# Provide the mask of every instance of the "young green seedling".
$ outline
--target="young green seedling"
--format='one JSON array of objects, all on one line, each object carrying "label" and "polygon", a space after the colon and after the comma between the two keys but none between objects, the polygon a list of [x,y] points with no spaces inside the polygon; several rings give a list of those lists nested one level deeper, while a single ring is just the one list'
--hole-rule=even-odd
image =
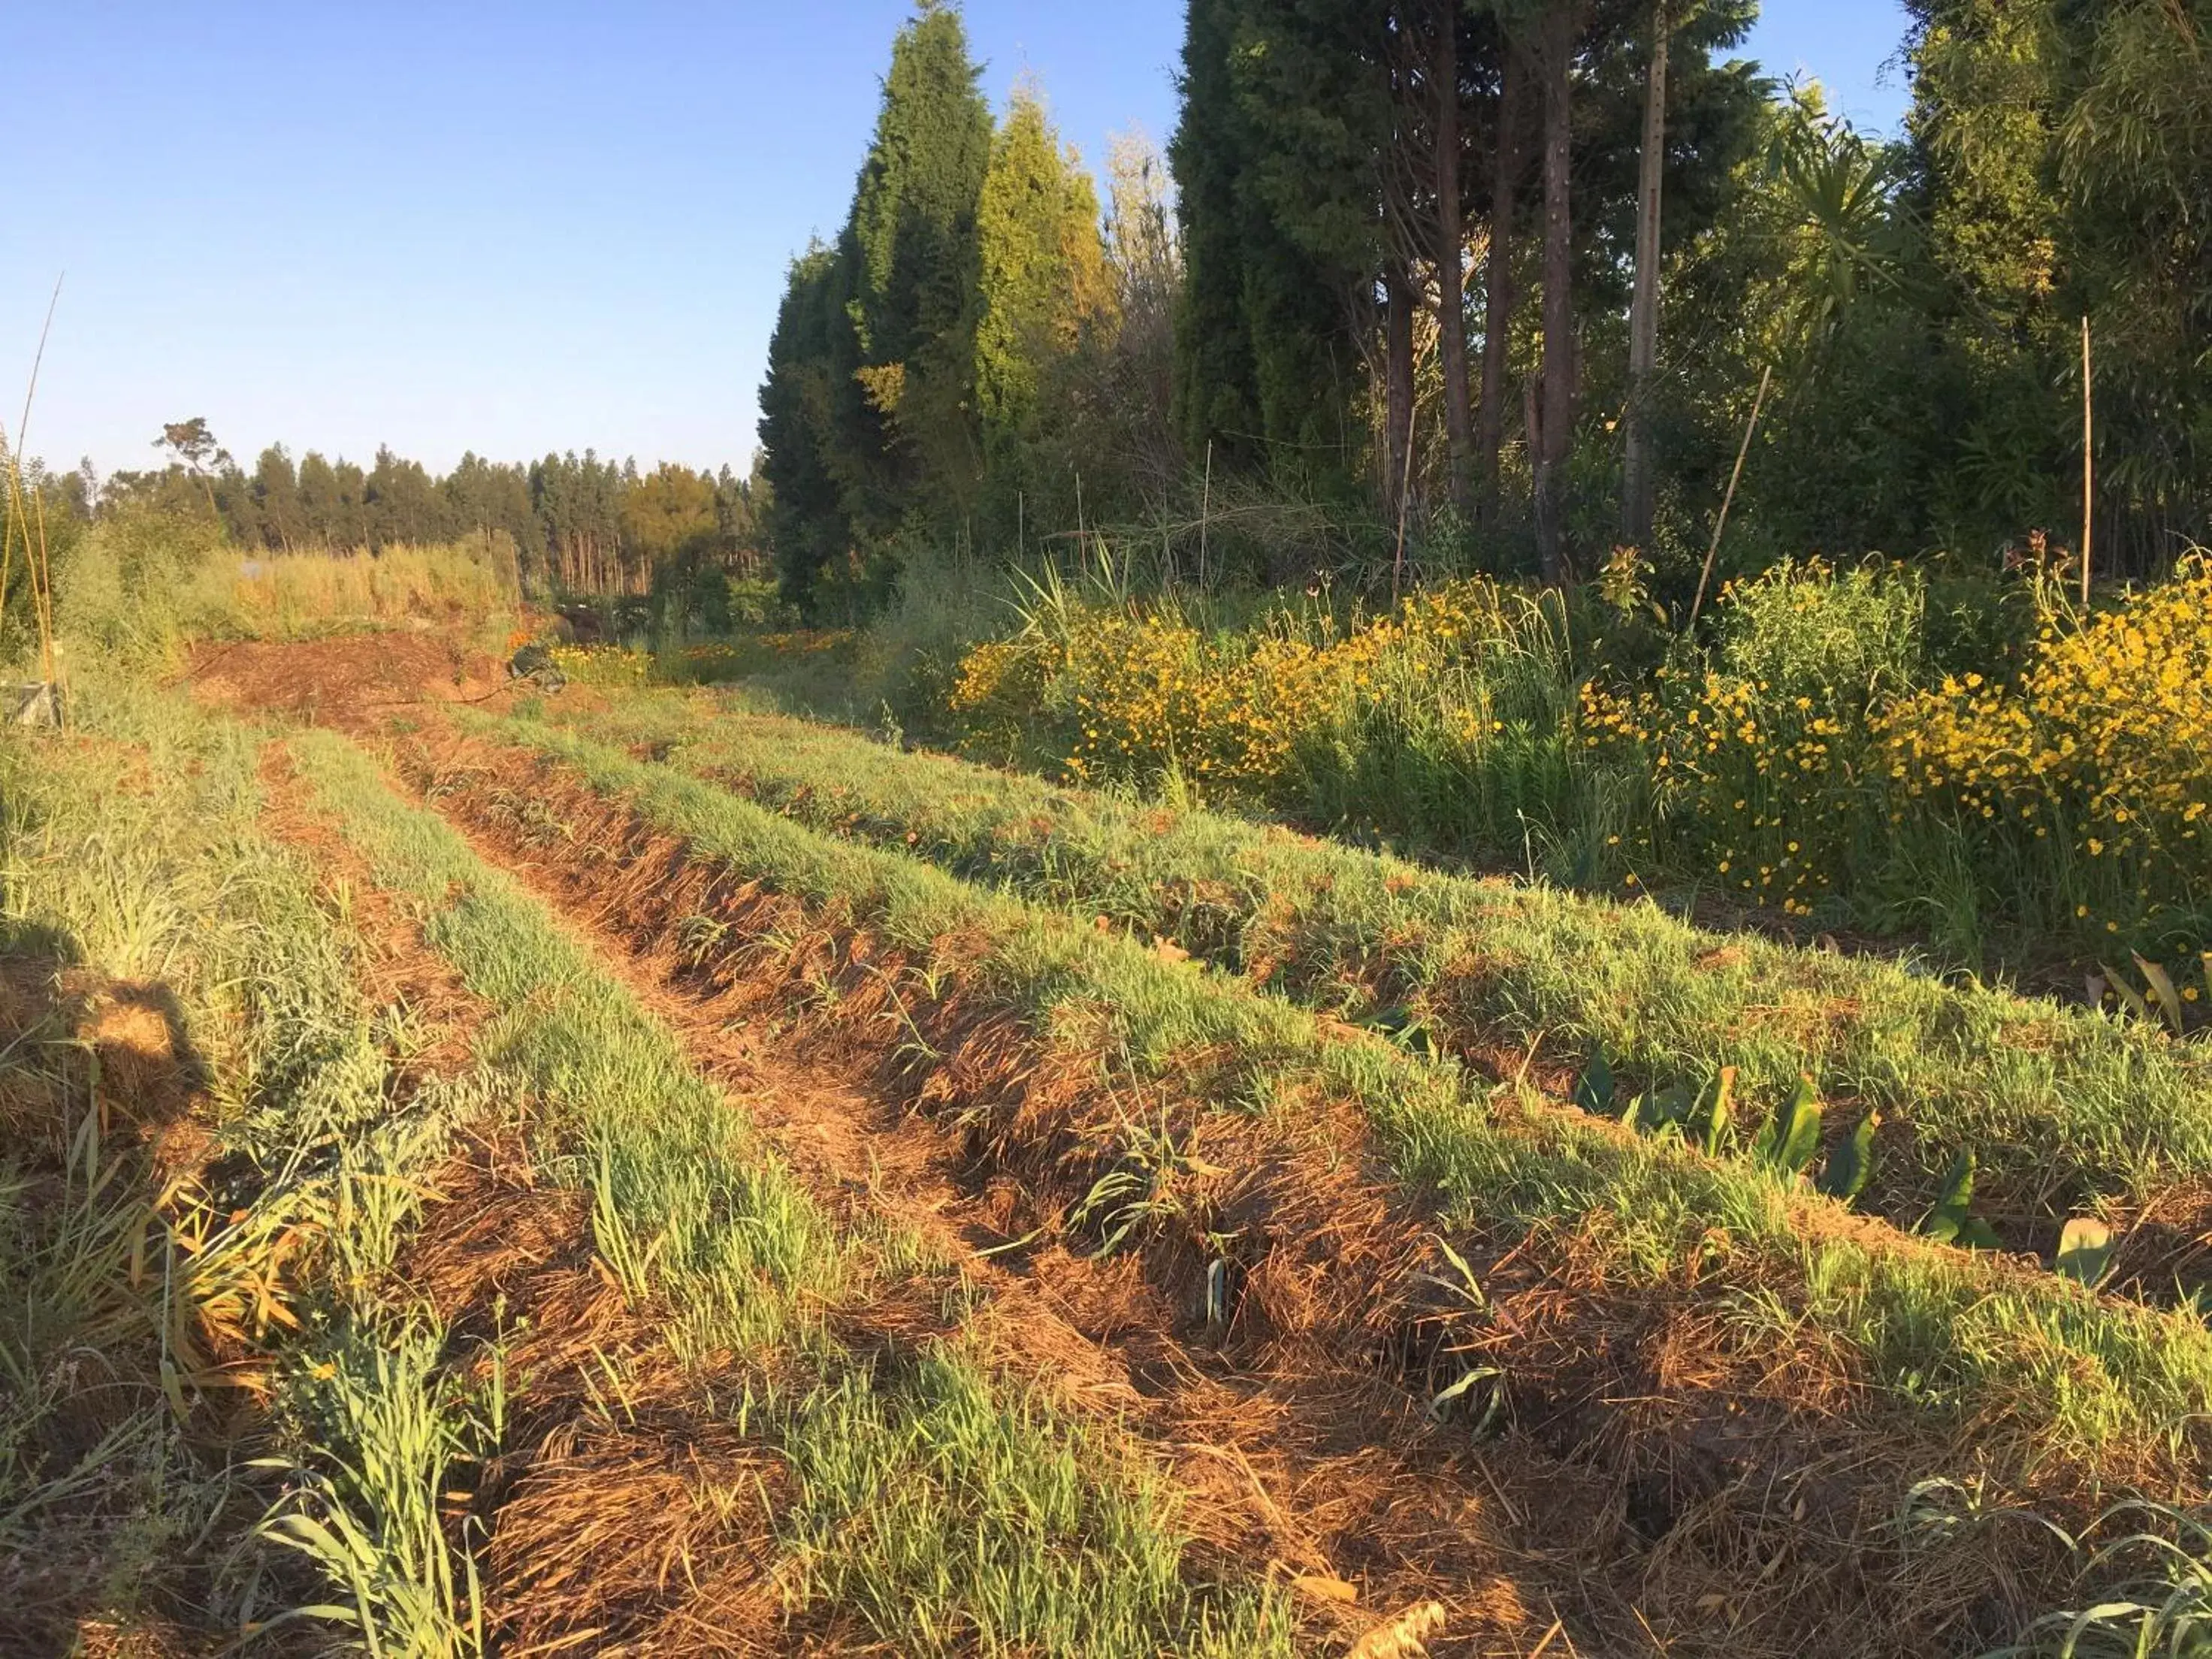
[{"label": "young green seedling", "polygon": [[1954,1158],[1936,1204],[1922,1223],[1921,1231],[1939,1242],[1976,1249],[1997,1249],[2001,1243],[1987,1222],[1970,1214],[1974,1187],[1977,1158],[1972,1148],[1965,1148]]},{"label": "young green seedling", "polygon": [[1868,1112],[1850,1136],[1829,1157],[1818,1185],[1820,1192],[1849,1204],[1857,1197],[1869,1181],[1873,1168],[1875,1133],[1880,1121],[1878,1113]]},{"label": "young green seedling", "polygon": [[2054,1261],[2054,1270],[2093,1289],[2102,1283],[2109,1273],[2117,1243],[2110,1226],[2094,1217],[2078,1216],[2069,1219],[2063,1229]]},{"label": "young green seedling", "polygon": [[1574,1094],[1575,1103],[1585,1110],[1599,1115],[1610,1115],[1616,1108],[1617,1085],[1602,1044],[1593,1044],[1589,1057],[1577,1084]]},{"label": "young green seedling", "polygon": [[1769,1122],[1754,1144],[1754,1158],[1764,1168],[1788,1178],[1796,1178],[1806,1171],[1819,1152],[1822,1120],[1817,1094],[1810,1075],[1804,1075],[1787,1104]]}]

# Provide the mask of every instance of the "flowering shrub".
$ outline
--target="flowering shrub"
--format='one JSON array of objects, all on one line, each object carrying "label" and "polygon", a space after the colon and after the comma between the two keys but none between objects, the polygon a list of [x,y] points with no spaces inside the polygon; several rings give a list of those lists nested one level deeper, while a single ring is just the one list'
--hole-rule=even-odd
[{"label": "flowering shrub", "polygon": [[969,745],[1011,759],[1020,752],[1031,722],[1039,716],[1054,679],[1065,667],[1065,653],[1054,645],[1032,639],[990,641],[973,647],[961,657],[953,673],[945,703]]},{"label": "flowering shrub", "polygon": [[[1709,642],[1676,637],[1656,668],[1590,669],[1613,645],[1561,605],[1475,580],[1430,590],[1346,632],[1325,617],[1277,618],[1242,632],[1206,632],[1182,617],[1104,607],[1071,612],[1058,629],[973,647],[959,661],[948,704],[966,739],[1090,781],[1151,784],[1170,773],[1215,796],[1284,808],[1345,832],[1410,833],[1427,845],[1544,863],[1564,879],[1622,884],[1687,877],[1768,913],[1923,933],[1959,960],[1976,960],[1998,930],[2039,937],[2072,928],[2172,963],[2212,938],[2212,566],[2201,561],[2078,629],[2055,618],[1966,653],[1981,669],[1930,670],[1925,653],[1944,648],[1923,574],[1893,565],[1839,571],[1815,560],[1724,589]],[[2009,606],[2015,599],[1981,591],[1972,602]]]},{"label": "flowering shrub", "polygon": [[659,654],[620,645],[556,646],[551,653],[556,665],[574,683],[613,688],[660,684],[687,684],[733,678],[760,671],[779,662],[817,657],[850,646],[855,637],[853,629],[794,631],[746,636],[683,647]]},{"label": "flowering shrub", "polygon": [[[1436,706],[1448,675],[1502,626],[1499,593],[1492,584],[1471,580],[1412,596],[1393,611],[1340,636],[1333,622],[1278,623],[1245,634],[1208,634],[1176,617],[1099,609],[1075,615],[1060,639],[1034,635],[974,647],[961,659],[947,702],[970,745],[1009,752],[1042,732],[1066,775],[1085,781],[1150,781],[1169,773],[1222,796],[1282,803],[1301,793],[1316,749],[1407,694]],[[1473,743],[1498,729],[1487,714],[1455,703],[1443,728],[1460,742]]]},{"label": "flowering shrub", "polygon": [[1905,691],[1917,666],[1918,586],[1891,570],[1839,574],[1816,562],[1782,568],[1723,592],[1719,635],[1711,655],[1681,644],[1644,690],[1629,693],[1585,684],[1580,708],[1583,744],[1645,778],[1651,804],[1638,837],[1647,857],[1707,875],[1752,905],[1807,916],[1864,858],[1879,804],[1883,753],[1870,723],[1883,698]]},{"label": "flowering shrub", "polygon": [[2075,898],[2075,918],[2106,933],[2134,933],[2175,912],[2202,912],[2212,896],[2212,563],[2199,556],[2171,581],[2142,592],[2074,633],[2045,626],[2016,685],[1992,684],[1972,673],[1899,701],[1881,720],[1891,780],[1905,798],[1899,811],[1943,812],[1984,847],[2003,840],[2020,845]]},{"label": "flowering shrub", "polygon": [[1665,803],[1676,821],[1676,836],[1723,884],[1757,906],[1777,903],[1787,915],[1809,915],[1815,901],[1830,891],[1850,842],[1855,805],[1856,769],[1835,745],[1844,726],[1832,713],[1814,712],[1809,696],[1771,702],[1759,683],[1709,670],[1701,674],[1678,666],[1658,671],[1662,682],[1680,678],[1685,685],[1622,697],[1587,687],[1583,714],[1589,748],[1630,746],[1649,757],[1653,797]]},{"label": "flowering shrub", "polygon": [[572,683],[607,687],[641,686],[647,684],[653,659],[647,653],[618,646],[593,646],[556,645],[550,652],[555,666]]}]

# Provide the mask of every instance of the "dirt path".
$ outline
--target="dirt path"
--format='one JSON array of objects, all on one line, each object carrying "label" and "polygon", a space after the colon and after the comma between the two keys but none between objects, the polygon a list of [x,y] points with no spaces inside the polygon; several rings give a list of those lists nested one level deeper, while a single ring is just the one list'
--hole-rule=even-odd
[{"label": "dirt path", "polygon": [[204,703],[290,715],[359,732],[382,724],[397,714],[454,702],[487,702],[507,695],[509,686],[501,665],[459,633],[428,631],[350,634],[294,642],[250,641],[205,644],[196,649],[180,680]]},{"label": "dirt path", "polygon": [[[449,1495],[447,1522],[459,1534],[472,1522],[489,1534],[478,1562],[486,1628],[515,1654],[575,1650],[578,1643],[640,1652],[766,1655],[783,1651],[781,1607],[763,1571],[775,1559],[771,1516],[762,1503],[781,1477],[774,1462],[720,1422],[699,1376],[677,1362],[648,1319],[633,1308],[596,1256],[587,1194],[538,1182],[516,1101],[497,1103],[426,1182],[421,1223],[402,1248],[386,1293],[396,1304],[428,1304],[459,1350],[498,1340],[508,1374],[529,1382],[497,1461],[476,1469],[473,1492]],[[418,1077],[460,1072],[494,1011],[465,985],[295,780],[279,744],[264,754],[264,824],[274,836],[307,852],[370,951],[365,986],[375,1000],[424,1018],[435,1038],[406,1063]],[[623,1376],[629,1416],[619,1428],[607,1420],[600,1395],[611,1369]],[[712,1493],[754,1494],[751,1504],[716,1501]]]}]

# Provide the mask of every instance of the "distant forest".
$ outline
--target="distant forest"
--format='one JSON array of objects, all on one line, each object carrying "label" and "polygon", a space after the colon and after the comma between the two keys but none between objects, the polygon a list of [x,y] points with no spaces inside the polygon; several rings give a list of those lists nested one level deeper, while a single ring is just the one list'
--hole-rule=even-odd
[{"label": "distant forest", "polygon": [[525,578],[537,585],[582,592],[643,593],[663,565],[710,563],[734,574],[754,574],[763,566],[757,532],[765,491],[756,477],[740,477],[726,465],[714,474],[669,461],[643,471],[634,459],[602,459],[594,453],[554,454],[528,464],[493,462],[469,453],[444,476],[381,447],[370,467],[308,450],[297,459],[282,444],[264,448],[249,471],[237,465],[200,418],[170,424],[158,445],[171,456],[167,466],[98,478],[88,467],[51,481],[53,492],[82,517],[136,507],[217,516],[237,546],[275,552],[353,550],[450,542],[474,535],[503,533],[512,538]]}]

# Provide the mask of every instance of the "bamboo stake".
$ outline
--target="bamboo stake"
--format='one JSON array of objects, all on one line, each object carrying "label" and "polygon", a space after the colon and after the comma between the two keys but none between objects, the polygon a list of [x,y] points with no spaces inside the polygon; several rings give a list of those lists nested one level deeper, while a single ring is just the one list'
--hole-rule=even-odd
[{"label": "bamboo stake", "polygon": [[2083,481],[2082,526],[2080,578],[2081,602],[2085,612],[2090,604],[2091,585],[2094,485],[2091,323],[2085,313],[2081,321],[2082,381]]},{"label": "bamboo stake", "polygon": [[[5,547],[11,549],[19,526],[23,542],[33,622],[39,633],[41,681],[54,680],[51,583],[43,516],[43,497],[36,498],[39,507],[37,533],[34,540],[32,504],[33,498],[26,489],[21,461],[20,442],[13,448],[8,445],[4,430],[0,430],[0,468],[3,468],[6,495]],[[0,561],[0,579],[3,579],[12,560]],[[4,586],[0,586],[0,596],[4,596]]]},{"label": "bamboo stake", "polygon": [[[21,524],[27,576],[30,582],[33,615],[39,631],[41,680],[50,683],[55,679],[50,561],[47,556],[43,512],[43,495],[39,498],[38,544],[33,545],[32,517],[25,498],[22,469],[35,392],[65,272],[58,274],[50,300],[27,387],[25,402],[15,436],[15,445],[9,457],[12,514]],[[0,560],[0,602],[4,602],[6,563]]]},{"label": "bamboo stake", "polygon": [[8,447],[4,431],[0,431],[0,482],[6,485],[5,514],[0,517],[0,641],[4,641],[6,624],[5,601],[11,574],[15,523],[13,483],[15,475],[13,451]]},{"label": "bamboo stake", "polygon": [[46,313],[27,386],[25,402],[16,435],[19,454],[27,441],[27,428],[38,381],[55,311],[65,272],[58,276]]},{"label": "bamboo stake", "polygon": [[1763,371],[1760,385],[1732,473],[1703,568],[1689,621],[1692,625],[1700,613],[1726,524],[1771,380],[1771,363]]},{"label": "bamboo stake", "polygon": [[1405,438],[1405,454],[1401,477],[1395,553],[1394,558],[1392,590],[1394,607],[1399,600],[1405,560],[1407,511],[1410,495],[1410,478],[1413,459],[1415,432],[1411,409]]},{"label": "bamboo stake", "polygon": [[[51,568],[51,556],[44,512],[45,496],[42,490],[33,497],[37,520],[38,546],[37,562],[41,641],[41,679],[49,684],[58,684],[54,635],[54,605]],[[27,526],[26,538],[28,556],[28,529]]]},{"label": "bamboo stake", "polygon": [[1206,589],[1208,566],[1208,533],[1210,517],[1210,489],[1213,442],[1209,438],[1206,447],[1200,526],[1200,556],[1199,564],[1199,586],[1201,592]]}]

